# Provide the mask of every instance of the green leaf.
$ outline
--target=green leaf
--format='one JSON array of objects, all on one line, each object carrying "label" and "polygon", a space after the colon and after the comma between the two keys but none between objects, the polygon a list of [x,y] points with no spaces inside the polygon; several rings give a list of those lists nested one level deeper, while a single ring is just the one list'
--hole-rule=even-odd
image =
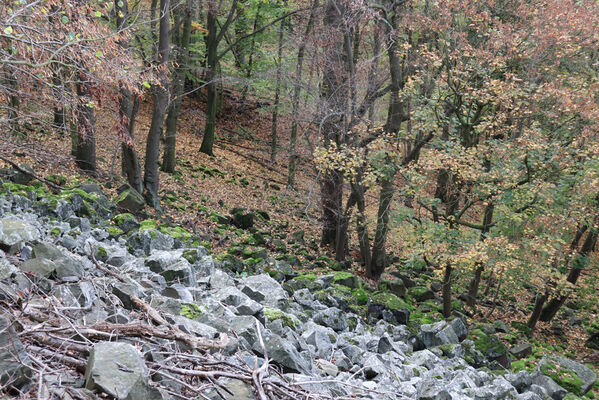
[{"label": "green leaf", "polygon": [[95,11],[95,15],[98,19],[99,18],[102,16],[102,13],[99,11]]},{"label": "green leaf", "polygon": [[151,89],[151,86],[149,82],[145,81],[144,82],[143,80],[142,85],[145,87],[149,89],[150,87]]},{"label": "green leaf", "polygon": [[124,4],[123,1],[118,1],[117,5],[118,5],[119,8],[122,8]]},{"label": "green leaf", "polygon": [[13,32],[13,28],[11,26],[7,26],[4,30],[4,33],[8,35],[11,35]]},{"label": "green leaf", "polygon": [[65,15],[63,15],[61,19],[61,22],[65,24],[69,22],[69,18]]},{"label": "green leaf", "polygon": [[103,56],[103,54],[101,50],[98,50],[95,54],[96,57],[99,58]]}]

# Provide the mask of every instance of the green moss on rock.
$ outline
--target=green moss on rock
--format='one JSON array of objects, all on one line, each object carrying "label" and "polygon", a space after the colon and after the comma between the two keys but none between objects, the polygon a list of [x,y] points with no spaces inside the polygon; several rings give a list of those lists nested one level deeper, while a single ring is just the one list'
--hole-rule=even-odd
[{"label": "green moss on rock", "polygon": [[263,311],[266,320],[270,321],[281,320],[282,325],[290,328],[294,330],[300,326],[301,322],[291,314],[288,314],[280,310],[266,307]]},{"label": "green moss on rock", "polygon": [[112,226],[107,228],[107,232],[108,232],[110,236],[116,237],[124,233],[125,232],[121,229],[117,227]]},{"label": "green moss on rock", "polygon": [[579,396],[582,395],[582,387],[584,383],[577,375],[574,371],[564,368],[558,363],[550,359],[545,359],[539,367],[540,371],[555,381],[557,384],[570,392]]},{"label": "green moss on rock", "polygon": [[151,219],[147,219],[140,222],[140,226],[139,230],[158,229],[158,226],[156,221]]},{"label": "green moss on rock", "polygon": [[193,303],[183,302],[181,305],[180,315],[190,319],[195,319],[202,315],[202,311],[201,309],[197,304]]},{"label": "green moss on rock", "polygon": [[391,310],[399,310],[405,308],[410,309],[414,308],[397,296],[391,293],[385,292],[375,292],[371,297],[372,303],[384,305],[386,307]]}]

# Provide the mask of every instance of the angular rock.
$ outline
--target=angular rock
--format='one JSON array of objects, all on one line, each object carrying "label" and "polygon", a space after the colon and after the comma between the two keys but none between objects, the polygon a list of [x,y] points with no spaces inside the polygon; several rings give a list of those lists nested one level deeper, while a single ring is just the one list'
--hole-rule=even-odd
[{"label": "angular rock", "polygon": [[313,319],[316,323],[332,328],[334,331],[339,332],[346,330],[348,326],[345,313],[341,310],[332,306],[331,308],[317,312],[313,317]]},{"label": "angular rock", "polygon": [[29,381],[32,371],[30,367],[31,363],[28,355],[22,343],[12,326],[10,319],[4,315],[0,315],[0,385],[4,385],[17,387],[21,387]]},{"label": "angular rock", "polygon": [[97,389],[119,400],[147,400],[161,397],[157,390],[148,386],[148,371],[141,353],[132,344],[116,342],[100,342],[95,344],[90,353],[85,373],[85,388],[90,389]]},{"label": "angular rock", "polygon": [[189,290],[183,284],[176,283],[162,290],[161,294],[164,296],[182,300],[183,302],[187,302],[192,303],[194,300],[193,296]]},{"label": "angular rock", "polygon": [[440,321],[433,324],[426,324],[421,326],[421,330],[418,335],[426,347],[428,348],[445,344],[455,344],[459,343],[459,339],[451,325],[449,325],[444,321]]},{"label": "angular rock", "polygon": [[140,210],[145,206],[145,201],[142,195],[132,188],[128,188],[119,195],[115,202],[120,208],[128,211],[132,213],[135,213]]},{"label": "angular rock", "polygon": [[7,251],[14,252],[20,250],[26,242],[27,242],[39,239],[40,235],[39,231],[33,226],[26,222],[15,219],[6,218],[4,219],[0,219],[0,243]]},{"label": "angular rock", "polygon": [[565,389],[558,385],[554,380],[547,376],[540,373],[536,373],[538,374],[533,375],[532,380],[533,386],[537,385],[542,388],[547,395],[554,400],[561,400],[568,394],[568,390]]},{"label": "angular rock", "polygon": [[447,390],[446,385],[441,381],[433,379],[426,379],[421,385],[417,393],[417,400],[451,400],[452,397]]},{"label": "angular rock", "polygon": [[212,289],[220,289],[235,285],[234,284],[234,280],[225,272],[219,269],[215,269],[213,273],[210,276],[209,283]]},{"label": "angular rock", "polygon": [[304,328],[304,331],[301,336],[307,343],[315,347],[316,354],[321,358],[325,359],[329,359],[334,346],[337,342],[337,337],[335,333],[332,329],[316,324],[312,322],[308,322]]},{"label": "angular rock", "polygon": [[252,386],[240,380],[228,378],[221,378],[216,381],[220,387],[221,386],[228,390],[222,390],[218,392],[214,389],[209,389],[203,392],[202,393],[204,398],[211,400],[255,400],[254,391]]},{"label": "angular rock", "polygon": [[[265,347],[270,359],[283,366],[285,370],[288,370],[301,373],[308,373],[311,369],[311,365],[302,357],[294,346],[288,341],[277,335],[274,335],[269,338],[265,338]],[[258,349],[254,349],[259,353],[262,351]]]},{"label": "angular rock", "polygon": [[537,370],[553,379],[558,385],[579,396],[586,394],[593,386],[597,380],[597,375],[593,370],[581,363],[559,356],[546,356],[538,364]]},{"label": "angular rock", "polygon": [[454,318],[449,324],[452,328],[457,336],[459,341],[462,341],[467,337],[468,333],[468,329],[465,324],[461,318]]},{"label": "angular rock", "polygon": [[267,274],[262,274],[248,277],[244,279],[241,291],[253,300],[265,305],[275,308],[287,309],[288,304],[288,295],[279,283]]},{"label": "angular rock", "polygon": [[396,295],[396,296],[403,297],[406,295],[407,289],[405,285],[403,280],[399,279],[394,279],[390,280],[382,281],[381,284],[385,286],[388,291]]},{"label": "angular rock", "polygon": [[56,264],[52,261],[48,259],[39,258],[35,258],[24,261],[20,266],[22,271],[29,272],[35,274],[36,276],[40,276],[48,278],[53,274],[56,269]]},{"label": "angular rock", "polygon": [[339,368],[334,364],[326,360],[322,359],[318,359],[316,360],[315,361],[316,367],[326,375],[333,377],[336,377],[339,373]]},{"label": "angular rock", "polygon": [[512,355],[513,356],[518,359],[524,358],[531,354],[532,354],[532,346],[528,343],[520,343],[514,346],[509,350]]}]

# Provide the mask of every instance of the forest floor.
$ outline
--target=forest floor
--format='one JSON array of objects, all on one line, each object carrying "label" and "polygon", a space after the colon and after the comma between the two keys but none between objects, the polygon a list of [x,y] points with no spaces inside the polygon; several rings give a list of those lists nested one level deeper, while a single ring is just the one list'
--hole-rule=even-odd
[{"label": "forest floor", "polygon": [[[186,98],[182,107],[177,138],[177,170],[175,174],[160,173],[160,194],[164,211],[161,221],[182,226],[203,238],[203,243],[216,253],[223,252],[243,242],[244,238],[218,228],[215,215],[227,215],[235,207],[266,211],[270,219],[267,224],[259,221],[259,229],[270,230],[274,237],[285,238],[303,234],[305,246],[292,245],[289,251],[303,261],[310,262],[328,251],[317,247],[320,227],[319,218],[319,191],[316,168],[312,165],[310,146],[300,134],[300,156],[295,189],[287,189],[287,145],[290,122],[289,117],[281,116],[279,124],[279,150],[276,163],[270,164],[271,111],[257,105],[239,113],[234,102],[225,103],[217,124],[217,137],[214,150],[215,156],[211,157],[199,152],[204,124],[204,104],[196,98]],[[575,315],[560,314],[554,323],[540,323],[531,340],[538,354],[550,352],[568,356],[593,365],[597,371],[599,364],[599,352],[585,347],[589,326],[599,326],[599,301],[595,284],[599,278],[596,268],[583,277],[578,296],[568,302],[573,307],[579,307]],[[19,141],[4,142],[0,152],[19,163],[27,163],[40,175],[60,174],[81,182],[89,178],[80,175],[68,155],[70,151],[70,139],[53,134],[34,132]],[[114,128],[114,112],[104,112],[97,115],[97,129],[98,179],[108,194],[115,196],[117,188],[124,182],[120,179],[119,139]],[[523,290],[506,298],[501,298],[495,305],[485,304],[471,318],[477,322],[492,322],[501,320],[509,326],[515,321],[525,323],[530,313],[531,293]],[[144,101],[136,124],[136,146],[140,155],[144,154],[146,133],[149,128],[151,117],[151,102]],[[399,256],[401,244],[391,234],[389,250]],[[368,210],[368,217],[373,221],[377,211],[372,205]],[[512,334],[503,338],[508,342],[524,340]],[[352,262],[352,272],[363,275],[357,262]],[[152,210],[146,209],[149,217],[157,217]],[[268,250],[276,254],[277,246],[270,246]],[[388,270],[402,268],[393,264]],[[377,192],[369,194],[375,201]],[[492,317],[487,315],[492,308]]]}]

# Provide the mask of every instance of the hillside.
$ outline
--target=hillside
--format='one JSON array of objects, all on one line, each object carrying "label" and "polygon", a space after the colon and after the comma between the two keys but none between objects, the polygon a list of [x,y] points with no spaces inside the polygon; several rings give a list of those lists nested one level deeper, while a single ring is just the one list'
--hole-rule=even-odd
[{"label": "hillside", "polygon": [[[312,291],[324,288],[323,282],[340,280],[344,286],[334,285],[326,295],[334,297],[330,300],[317,293],[325,304],[355,312],[367,326],[385,320],[396,323],[406,316],[400,313],[388,316],[370,303],[374,297],[391,309],[409,311],[409,326],[415,328],[442,320],[440,294],[440,283],[431,270],[408,268],[399,260],[387,269],[387,273],[379,283],[366,280],[357,260],[344,266],[338,265],[331,254],[318,246],[319,232],[318,187],[314,185],[314,175],[307,173],[313,170],[309,155],[304,159],[296,190],[285,189],[286,169],[284,163],[268,164],[264,133],[268,132],[269,118],[255,110],[250,114],[228,114],[219,121],[215,158],[198,152],[197,126],[202,126],[202,103],[196,100],[187,100],[182,113],[187,116],[178,133],[179,149],[177,171],[174,175],[162,174],[160,192],[164,215],[159,215],[148,207],[138,212],[136,217],[143,229],[156,229],[202,246],[227,265],[228,271],[241,279],[254,273],[267,272],[276,279],[281,273],[302,285],[283,286],[293,297],[295,289],[308,288]],[[550,354],[563,355],[597,367],[597,353],[586,344],[597,314],[596,297],[583,297],[594,290],[594,276],[587,276],[589,286],[580,288],[576,314],[567,307],[561,314],[557,323],[541,324],[531,337],[526,338],[526,319],[530,310],[516,305],[521,297],[521,304],[531,302],[526,294],[519,294],[516,299],[502,296],[494,303],[483,304],[475,314],[459,300],[454,303],[455,312],[469,328],[474,344],[490,336],[503,351],[490,357],[495,360],[508,356],[507,360],[495,366],[513,370],[534,369],[539,361]],[[117,189],[122,183],[122,178],[111,177],[108,172],[118,170],[120,161],[115,156],[116,138],[107,134],[98,137],[99,174],[96,179],[72,173],[77,169],[70,163],[56,163],[48,154],[68,154],[69,148],[65,141],[39,133],[30,135],[15,148],[3,147],[4,154],[10,153],[13,160],[30,165],[37,175],[58,182],[65,186],[97,182],[109,198],[117,199]],[[129,241],[130,234],[122,233],[121,220],[108,217],[96,220],[114,239],[123,238]],[[137,148],[144,148],[143,132],[149,125],[150,114],[149,105],[144,103],[138,123]],[[273,271],[273,259],[283,261],[289,270]],[[110,131],[109,117],[98,122],[100,129]],[[49,240],[60,243],[64,239],[62,231]],[[19,153],[19,148],[46,149],[34,152]],[[244,226],[241,220],[251,214],[251,226]],[[24,190],[5,185],[4,193]],[[390,250],[398,247],[391,234]],[[249,137],[241,137],[230,132],[244,132]],[[367,211],[373,219],[376,211],[371,209]],[[507,348],[512,348],[514,354],[510,357]],[[457,286],[453,289],[459,293],[461,288]]]}]

